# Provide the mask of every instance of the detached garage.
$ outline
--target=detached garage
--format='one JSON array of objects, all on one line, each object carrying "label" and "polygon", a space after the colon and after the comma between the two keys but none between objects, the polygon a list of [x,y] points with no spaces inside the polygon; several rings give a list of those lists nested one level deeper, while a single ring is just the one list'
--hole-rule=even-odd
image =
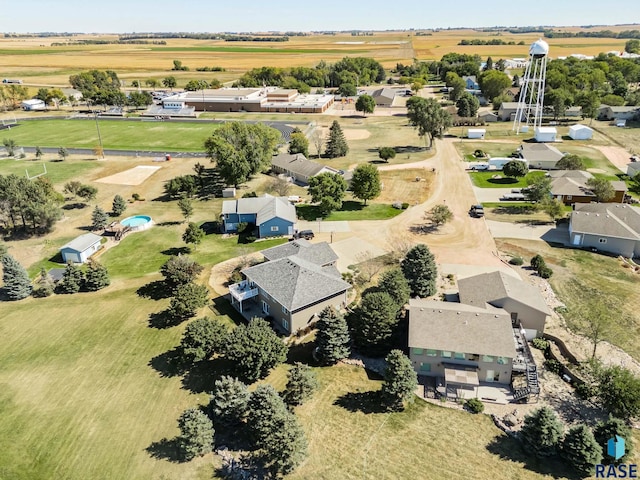
[{"label": "detached garage", "polygon": [[593,130],[587,126],[578,124],[579,125],[574,125],[569,128],[569,135],[571,139],[578,140],[587,140],[592,138],[593,134]]},{"label": "detached garage", "polygon": [[66,263],[70,262],[75,263],[84,263],[96,252],[101,248],[101,244],[102,236],[91,233],[87,233],[76,238],[64,246],[60,249],[63,261]]}]

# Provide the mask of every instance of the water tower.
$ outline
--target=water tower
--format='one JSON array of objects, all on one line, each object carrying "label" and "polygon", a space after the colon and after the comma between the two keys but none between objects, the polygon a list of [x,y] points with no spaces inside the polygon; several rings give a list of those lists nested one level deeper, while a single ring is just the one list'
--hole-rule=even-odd
[{"label": "water tower", "polygon": [[546,73],[547,60],[549,49],[549,45],[541,39],[531,45],[529,52],[529,60],[525,70],[521,88],[521,92],[519,100],[513,127],[517,134],[521,131],[526,132],[531,125],[534,129],[540,127],[542,119]]}]

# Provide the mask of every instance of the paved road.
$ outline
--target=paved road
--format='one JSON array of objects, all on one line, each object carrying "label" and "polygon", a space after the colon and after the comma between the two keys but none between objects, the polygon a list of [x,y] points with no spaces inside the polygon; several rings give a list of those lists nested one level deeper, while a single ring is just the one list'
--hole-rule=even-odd
[{"label": "paved road", "polygon": [[523,224],[486,220],[487,225],[494,238],[510,238],[530,240],[541,240],[549,242],[564,243],[568,243],[569,239],[568,228],[568,224],[562,224],[557,227],[553,224],[549,225],[541,225]]},{"label": "paved road", "polygon": [[500,202],[500,199],[503,195],[512,193],[510,188],[485,188],[473,187],[474,193],[479,203],[492,202]]}]

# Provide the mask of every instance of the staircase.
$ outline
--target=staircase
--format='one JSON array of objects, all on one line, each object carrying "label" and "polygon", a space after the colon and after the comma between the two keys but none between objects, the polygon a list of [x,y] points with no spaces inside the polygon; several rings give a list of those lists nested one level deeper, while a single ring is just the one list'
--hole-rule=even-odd
[{"label": "staircase", "polygon": [[537,368],[535,364],[528,364],[526,373],[527,377],[527,384],[529,389],[532,394],[539,394],[540,390],[539,385]]},{"label": "staircase", "polygon": [[514,402],[518,402],[524,400],[525,400],[530,396],[531,392],[530,388],[528,387],[523,387],[525,388],[520,388],[515,390],[513,394],[513,400]]}]

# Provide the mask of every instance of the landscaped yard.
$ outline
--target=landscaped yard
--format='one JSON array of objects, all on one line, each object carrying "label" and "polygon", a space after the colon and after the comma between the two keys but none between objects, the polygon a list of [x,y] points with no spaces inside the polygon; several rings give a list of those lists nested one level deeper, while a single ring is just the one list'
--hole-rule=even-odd
[{"label": "landscaped yard", "polygon": [[524,177],[517,178],[505,177],[501,171],[481,171],[479,172],[473,172],[469,173],[473,184],[477,187],[484,188],[520,188],[528,186],[534,179],[545,175],[545,172],[539,171],[531,171]]},{"label": "landscaped yard", "polygon": [[[368,220],[381,220],[391,218],[403,212],[401,209],[397,209],[388,204],[372,203],[365,205],[359,201],[348,200],[343,202],[342,208],[332,212],[322,220],[331,221],[345,221]],[[296,209],[299,218],[308,221],[312,221],[322,217],[319,206],[313,205],[299,205]]]}]

